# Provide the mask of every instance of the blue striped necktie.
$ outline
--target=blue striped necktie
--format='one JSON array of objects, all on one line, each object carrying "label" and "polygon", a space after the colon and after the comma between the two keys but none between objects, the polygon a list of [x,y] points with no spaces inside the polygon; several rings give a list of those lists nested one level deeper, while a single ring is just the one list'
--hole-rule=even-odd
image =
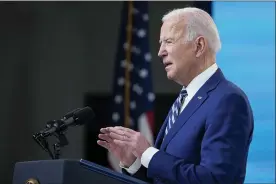
[{"label": "blue striped necktie", "polygon": [[180,113],[181,107],[184,101],[187,96],[187,91],[184,89],[182,89],[178,97],[172,106],[170,112],[167,125],[165,132],[165,135],[167,135],[167,134],[174,124],[177,118]]}]

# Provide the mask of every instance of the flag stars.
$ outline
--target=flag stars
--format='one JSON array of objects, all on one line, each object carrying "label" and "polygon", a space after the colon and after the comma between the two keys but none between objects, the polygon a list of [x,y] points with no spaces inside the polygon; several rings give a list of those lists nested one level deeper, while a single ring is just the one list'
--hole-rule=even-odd
[{"label": "flag stars", "polygon": [[135,15],[139,13],[139,12],[136,8],[132,8],[132,13]]},{"label": "flag stars", "polygon": [[130,107],[133,111],[136,107],[136,102],[134,101],[133,100],[130,104]]},{"label": "flag stars", "polygon": [[120,104],[123,100],[121,95],[116,95],[114,99],[115,101],[115,103]]},{"label": "flag stars", "polygon": [[136,54],[140,54],[141,52],[141,51],[138,47],[134,46],[132,48],[132,52]]},{"label": "flag stars", "polygon": [[130,72],[131,71],[132,71],[134,67],[133,64],[129,64],[128,68]]},{"label": "flag stars", "polygon": [[113,121],[117,122],[120,118],[120,117],[119,113],[115,112],[112,114],[112,117]]},{"label": "flag stars", "polygon": [[117,79],[119,80],[117,81],[119,86],[123,86],[125,82],[124,78],[121,77]]},{"label": "flag stars", "polygon": [[[131,49],[132,52],[136,54],[140,54],[141,53],[141,49],[135,46],[132,46]],[[125,50],[129,50],[129,44],[128,43],[124,43],[123,46],[123,47]]]},{"label": "flag stars", "polygon": [[137,31],[137,33],[138,37],[142,38],[146,36],[146,31],[143,29],[141,29]]},{"label": "flag stars", "polygon": [[150,92],[149,92],[147,96],[148,96],[148,100],[151,102],[153,102],[155,100],[155,96],[154,93]]},{"label": "flag stars", "polygon": [[138,84],[134,84],[133,87],[133,91],[137,93],[139,95],[141,95],[143,92],[142,86],[141,88]]},{"label": "flag stars", "polygon": [[144,56],[145,60],[148,62],[150,62],[152,58],[151,54],[150,53],[146,53]]},{"label": "flag stars", "polygon": [[141,69],[139,73],[140,77],[142,78],[146,78],[148,75],[148,71],[145,69]]},{"label": "flag stars", "polygon": [[[127,20],[123,22],[122,27],[123,31],[118,41],[120,43],[116,57],[114,83],[113,96],[111,97],[112,107],[113,111],[109,114],[109,118],[114,126],[129,126],[129,128],[136,129],[139,131],[150,128],[151,120],[147,118],[147,114],[152,111],[152,103],[155,99],[151,84],[151,70],[150,65],[154,57],[150,54],[148,43],[149,29],[148,31],[149,13],[139,7],[133,6],[129,12],[133,19],[132,25],[127,25]],[[125,105],[127,105],[128,110],[127,114],[125,114]],[[146,117],[146,121],[140,126],[140,124]],[[152,134],[150,129],[145,134]],[[131,39],[128,39],[127,35],[131,35]],[[127,99],[125,99],[125,91],[127,94]],[[127,15],[122,15],[127,19]],[[144,128],[144,124],[148,124]],[[165,130],[168,134],[168,129]]]},{"label": "flag stars", "polygon": [[126,60],[122,60],[121,63],[121,67],[125,68],[126,64]]},{"label": "flag stars", "polygon": [[[121,62],[121,66],[122,68],[126,68],[127,64],[126,60],[122,60]],[[130,60],[130,64],[129,62],[128,67],[129,71],[132,71],[134,67],[132,63],[131,62]]]},{"label": "flag stars", "polygon": [[149,19],[149,18],[148,14],[143,14],[142,18],[143,18],[144,21],[148,21]]}]

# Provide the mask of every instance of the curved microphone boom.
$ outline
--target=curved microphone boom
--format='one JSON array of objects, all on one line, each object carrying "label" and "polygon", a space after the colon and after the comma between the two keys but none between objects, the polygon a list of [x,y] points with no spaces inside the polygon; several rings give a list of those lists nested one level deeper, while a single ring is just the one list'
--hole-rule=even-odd
[{"label": "curved microphone boom", "polygon": [[95,116],[94,113],[90,107],[86,107],[82,109],[79,108],[66,114],[61,120],[54,120],[47,123],[52,125],[40,132],[41,133],[43,137],[47,137],[55,133],[61,133],[65,131],[71,126],[77,126],[85,124],[91,122]]},{"label": "curved microphone boom", "polygon": [[[47,152],[49,152],[50,156],[54,159],[58,159],[60,154],[60,147],[62,147],[66,145],[68,145],[68,143],[67,139],[64,134],[66,130],[70,127],[78,126],[91,122],[95,116],[94,112],[93,111],[90,107],[87,107],[83,108],[79,108],[72,111],[63,116],[63,118],[59,120],[52,120],[48,122],[47,121],[46,128],[39,132],[35,134],[33,134],[33,139]],[[54,155],[49,148],[47,139],[46,138],[53,135],[58,138],[58,143],[54,143]]]}]

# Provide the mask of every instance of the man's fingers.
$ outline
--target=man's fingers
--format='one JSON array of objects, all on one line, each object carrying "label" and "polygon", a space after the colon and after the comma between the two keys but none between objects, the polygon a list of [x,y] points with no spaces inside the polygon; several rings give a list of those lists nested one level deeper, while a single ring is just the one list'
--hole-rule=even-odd
[{"label": "man's fingers", "polygon": [[117,135],[125,136],[129,138],[131,138],[136,132],[130,129],[122,127],[113,127],[109,128],[109,131],[112,133],[119,134]]},{"label": "man's fingers", "polygon": [[127,141],[131,142],[133,140],[131,138],[125,135],[120,135],[112,132],[111,131],[110,136],[113,140],[114,142],[116,140]]},{"label": "man's fingers", "polygon": [[132,137],[136,132],[130,129],[122,127],[116,128],[121,131],[117,132],[121,135],[124,135],[128,137]]},{"label": "man's fingers", "polygon": [[119,140],[115,139],[114,142],[116,144],[122,147],[127,146],[131,146],[131,143],[128,141]]},{"label": "man's fingers", "polygon": [[108,143],[106,141],[98,140],[97,143],[101,146],[107,149],[111,148],[110,147]]},{"label": "man's fingers", "polygon": [[119,135],[124,135],[124,134],[121,128],[115,127],[108,127],[100,130],[102,133],[109,134],[112,132]]},{"label": "man's fingers", "polygon": [[129,128],[127,128],[120,126],[116,126],[113,128],[118,129],[126,133],[129,133],[132,134],[137,132]]},{"label": "man's fingers", "polygon": [[120,126],[117,126],[113,127],[108,127],[100,129],[101,132],[105,134],[109,134],[112,139],[126,140],[130,140],[134,138],[134,134],[135,136],[138,132],[135,131],[131,129]]},{"label": "man's fingers", "polygon": [[134,134],[135,136],[135,133],[132,133],[128,131],[123,132],[123,135],[128,136],[126,137],[132,138]]},{"label": "man's fingers", "polygon": [[111,132],[110,135],[111,139],[115,140],[116,139],[120,140],[124,140],[124,139],[123,135],[118,134],[113,132]]},{"label": "man's fingers", "polygon": [[125,128],[126,127],[118,126],[114,126],[116,127],[112,127],[112,128],[120,130],[124,130]]},{"label": "man's fingers", "polygon": [[108,130],[111,134],[111,132],[121,135],[123,134],[123,130],[121,128],[115,127],[108,127]]},{"label": "man's fingers", "polygon": [[126,132],[131,134],[136,133],[137,133],[137,132],[129,128],[127,128],[120,126],[116,126],[114,127],[110,127],[102,128],[99,130],[103,133],[115,132],[118,133],[123,132],[127,133]]},{"label": "man's fingers", "polygon": [[126,132],[130,134],[134,134],[138,132],[136,131],[135,131],[129,128],[126,128]]},{"label": "man's fingers", "polygon": [[99,138],[108,142],[112,142],[112,140],[109,135],[103,134],[99,134],[98,136]]},{"label": "man's fingers", "polygon": [[109,133],[108,128],[109,127],[105,128],[101,128],[100,131],[100,132],[105,134],[108,133]]}]

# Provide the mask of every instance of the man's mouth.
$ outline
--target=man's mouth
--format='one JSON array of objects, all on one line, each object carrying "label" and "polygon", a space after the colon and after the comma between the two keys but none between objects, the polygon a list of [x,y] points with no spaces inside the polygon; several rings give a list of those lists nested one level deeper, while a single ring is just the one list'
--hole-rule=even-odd
[{"label": "man's mouth", "polygon": [[167,68],[171,66],[173,64],[170,62],[165,62],[164,64],[165,68]]}]

